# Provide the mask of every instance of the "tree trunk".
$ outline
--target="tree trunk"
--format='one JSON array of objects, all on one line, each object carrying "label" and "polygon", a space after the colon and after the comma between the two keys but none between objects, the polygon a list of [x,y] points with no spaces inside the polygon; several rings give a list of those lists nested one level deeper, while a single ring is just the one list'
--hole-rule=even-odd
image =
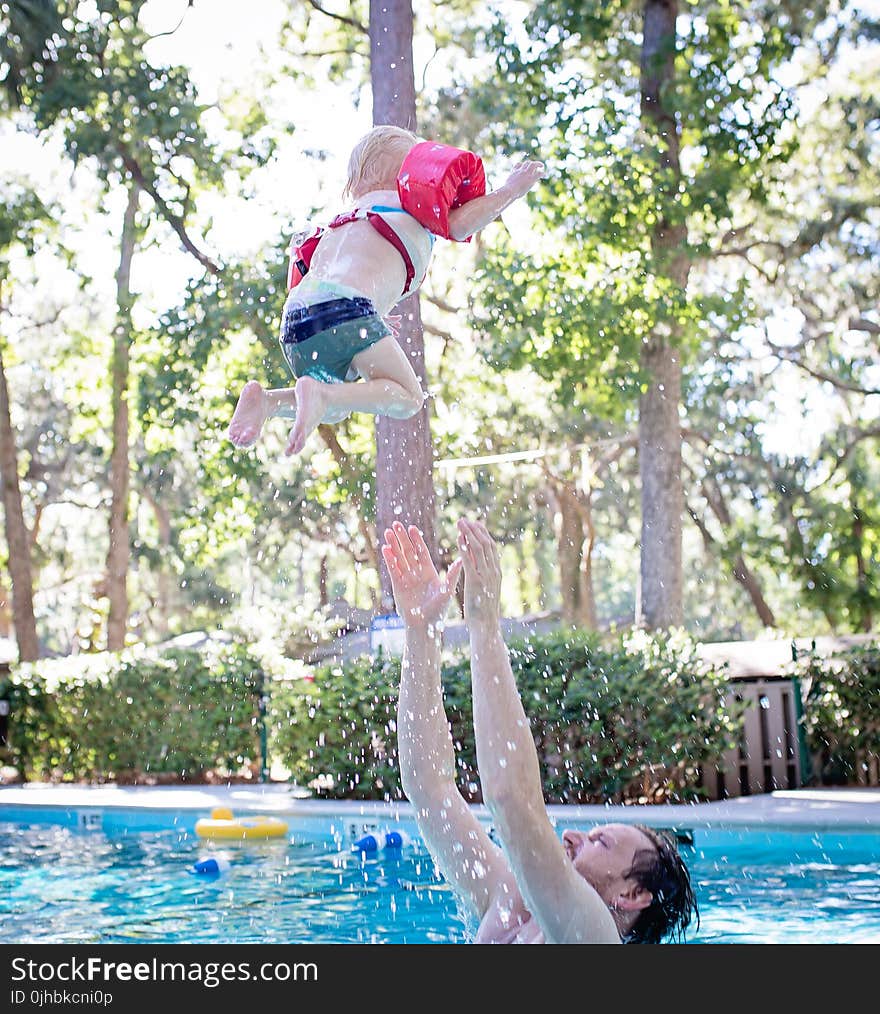
[{"label": "tree trunk", "polygon": [[[639,449],[642,507],[641,536],[641,623],[652,629],[680,625],[683,621],[682,530],[683,495],[680,422],[681,380],[677,324],[673,318],[657,321],[653,332],[643,344],[641,366],[647,378],[647,387],[640,399]],[[680,179],[679,150],[679,130],[669,97],[673,83],[678,0],[646,0],[644,7],[643,40],[641,59],[641,118],[659,145],[656,189],[668,212]],[[658,271],[682,289],[686,287],[690,263],[680,251],[687,234],[685,223],[661,215],[653,230],[652,247]]]},{"label": "tree trunk", "polygon": [[139,196],[139,187],[131,182],[120,241],[120,261],[116,276],[117,302],[117,321],[113,337],[112,370],[112,428],[113,440],[110,463],[111,503],[109,525],[109,546],[106,563],[107,575],[106,591],[109,598],[109,614],[107,628],[107,650],[116,651],[124,648],[128,617],[127,576],[130,553],[128,525],[129,513],[128,507],[130,476],[129,449],[129,418],[128,399],[131,332],[131,305],[130,274],[135,242],[135,219]]},{"label": "tree trunk", "polygon": [[524,530],[517,546],[519,595],[522,613],[527,614],[536,611],[534,601],[535,580],[529,551],[532,532]]},{"label": "tree trunk", "polygon": [[150,506],[155,517],[158,530],[159,552],[159,562],[157,576],[157,596],[158,618],[154,625],[155,632],[161,640],[168,636],[174,582],[170,568],[172,533],[171,515],[168,509],[150,489],[141,486],[141,494]]},{"label": "tree trunk", "polygon": [[[582,502],[581,507],[585,538],[582,551],[581,568],[581,594],[580,625],[589,630],[598,630],[598,620],[594,590],[592,567],[592,558],[595,545],[595,531],[592,524],[592,518],[583,519],[584,506]],[[591,512],[591,503],[587,507]]]},{"label": "tree trunk", "polygon": [[560,491],[558,498],[557,529],[557,540],[562,620],[568,623],[575,623],[580,599],[580,564],[584,539],[583,529],[578,511],[567,496]]},{"label": "tree trunk", "polygon": [[11,591],[5,579],[5,574],[0,573],[0,637],[7,638],[14,635],[14,628],[12,620],[12,612]]},{"label": "tree trunk", "polygon": [[[743,555],[740,551],[735,556],[732,563],[734,577],[746,590],[763,625],[769,628],[776,627],[775,617],[763,594],[759,581],[747,564]],[[729,530],[732,524],[732,518],[719,484],[713,480],[714,493],[710,490],[708,482],[704,481],[702,488],[708,504],[725,531]]]},{"label": "tree trunk", "polygon": [[328,581],[328,558],[327,554],[323,554],[320,558],[319,567],[319,605],[322,609],[329,604]]},{"label": "tree trunk", "polygon": [[592,586],[591,557],[593,542],[592,533],[585,523],[584,506],[579,501],[576,493],[559,482],[553,486],[557,501],[557,550],[558,554],[562,620],[592,630],[597,629],[597,620]]},{"label": "tree trunk", "polygon": [[859,614],[859,628],[864,632],[871,632],[873,621],[864,546],[864,521],[865,517],[859,506],[853,493],[851,504],[852,524],[852,534],[857,576],[857,603]]},{"label": "tree trunk", "polygon": [[348,485],[350,500],[357,512],[359,530],[365,543],[369,555],[378,571],[380,554],[375,528],[364,515],[363,506],[363,497],[360,491],[360,479],[358,474],[353,468],[348,456],[342,447],[336,435],[335,427],[328,424],[320,424],[318,431],[331,453]]},{"label": "tree trunk", "polygon": [[741,553],[737,553],[732,562],[733,573],[736,580],[741,584],[748,594],[762,624],[769,629],[776,626],[775,616],[763,595],[762,590],[757,578],[749,567]]},{"label": "tree trunk", "polygon": [[552,600],[552,592],[555,575],[550,541],[546,539],[537,539],[535,547],[535,561],[538,571],[538,585],[536,592],[538,608],[542,611],[547,611]]},{"label": "tree trunk", "polygon": [[36,628],[33,599],[32,569],[29,537],[24,518],[18,472],[18,457],[14,431],[12,425],[7,382],[0,343],[0,477],[8,554],[8,567],[12,589],[12,619],[20,661],[33,661],[39,658],[40,648]]},{"label": "tree trunk", "polygon": [[[395,520],[418,526],[423,533],[432,558],[436,558],[435,513],[435,492],[433,482],[433,451],[430,432],[429,410],[427,401],[418,414],[408,420],[394,420],[381,416],[376,418],[376,518],[377,536],[381,540],[385,530]],[[390,124],[416,131],[416,113],[412,50],[413,20],[411,0],[370,0],[370,42],[373,125]],[[424,338],[418,294],[403,299],[396,309],[402,316],[399,340],[425,390],[427,383],[424,355]],[[389,575],[380,555],[379,568],[383,611],[393,610],[393,596]]]}]

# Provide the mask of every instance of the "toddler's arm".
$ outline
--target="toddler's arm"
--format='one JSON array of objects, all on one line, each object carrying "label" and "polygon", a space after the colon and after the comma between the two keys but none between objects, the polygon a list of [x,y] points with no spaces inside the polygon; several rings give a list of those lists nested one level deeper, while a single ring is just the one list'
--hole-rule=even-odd
[{"label": "toddler's arm", "polygon": [[544,164],[536,161],[524,160],[511,173],[503,185],[481,197],[475,198],[449,213],[449,234],[454,240],[462,241],[479,231],[499,216],[501,212],[516,200],[525,195],[544,175]]}]

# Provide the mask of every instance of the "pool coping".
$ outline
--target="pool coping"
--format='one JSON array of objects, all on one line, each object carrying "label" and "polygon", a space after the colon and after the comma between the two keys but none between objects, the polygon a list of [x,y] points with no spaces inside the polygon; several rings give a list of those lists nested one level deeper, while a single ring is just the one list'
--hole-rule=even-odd
[{"label": "pool coping", "polygon": [[[346,819],[369,818],[413,822],[414,810],[408,802],[355,801],[315,799],[298,787],[286,783],[179,786],[137,786],[29,783],[0,786],[0,809],[27,820],[28,811],[95,809],[136,812],[170,812],[207,815],[213,807],[226,806],[237,816],[265,814],[294,819],[313,817]],[[782,791],[718,801],[689,804],[625,805],[547,805],[549,816],[559,824],[577,825],[605,822],[640,823],[657,827],[710,828],[760,827],[768,829],[856,831],[880,832],[880,788],[828,787]],[[481,822],[492,823],[488,809],[480,804],[472,804],[472,809]]]}]

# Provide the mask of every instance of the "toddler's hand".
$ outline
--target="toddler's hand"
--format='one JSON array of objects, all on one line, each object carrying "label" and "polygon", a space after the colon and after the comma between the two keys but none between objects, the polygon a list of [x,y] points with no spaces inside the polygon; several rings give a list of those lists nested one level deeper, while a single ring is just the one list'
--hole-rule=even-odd
[{"label": "toddler's hand", "polygon": [[515,167],[508,177],[505,187],[514,193],[516,197],[520,197],[527,193],[544,175],[545,167],[542,162],[525,159]]},{"label": "toddler's hand", "polygon": [[400,323],[403,316],[399,314],[387,314],[382,318],[388,327],[392,337],[397,338],[400,334]]}]

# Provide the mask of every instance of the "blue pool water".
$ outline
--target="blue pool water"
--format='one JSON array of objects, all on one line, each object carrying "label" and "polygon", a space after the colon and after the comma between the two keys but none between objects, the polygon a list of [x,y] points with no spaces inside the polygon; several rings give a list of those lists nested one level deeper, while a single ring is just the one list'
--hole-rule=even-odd
[{"label": "blue pool water", "polygon": [[[88,831],[51,822],[0,822],[0,943],[468,943],[472,929],[459,914],[450,888],[437,877],[428,853],[417,839],[399,850],[364,855],[352,852],[344,836],[293,829],[285,839],[237,846],[208,845],[183,829],[151,831],[118,827]],[[696,887],[701,914],[701,928],[687,939],[693,943],[880,943],[880,834],[693,829],[693,846],[682,845]],[[217,876],[193,874],[192,866],[199,858],[221,852],[229,859],[229,869]]]}]

